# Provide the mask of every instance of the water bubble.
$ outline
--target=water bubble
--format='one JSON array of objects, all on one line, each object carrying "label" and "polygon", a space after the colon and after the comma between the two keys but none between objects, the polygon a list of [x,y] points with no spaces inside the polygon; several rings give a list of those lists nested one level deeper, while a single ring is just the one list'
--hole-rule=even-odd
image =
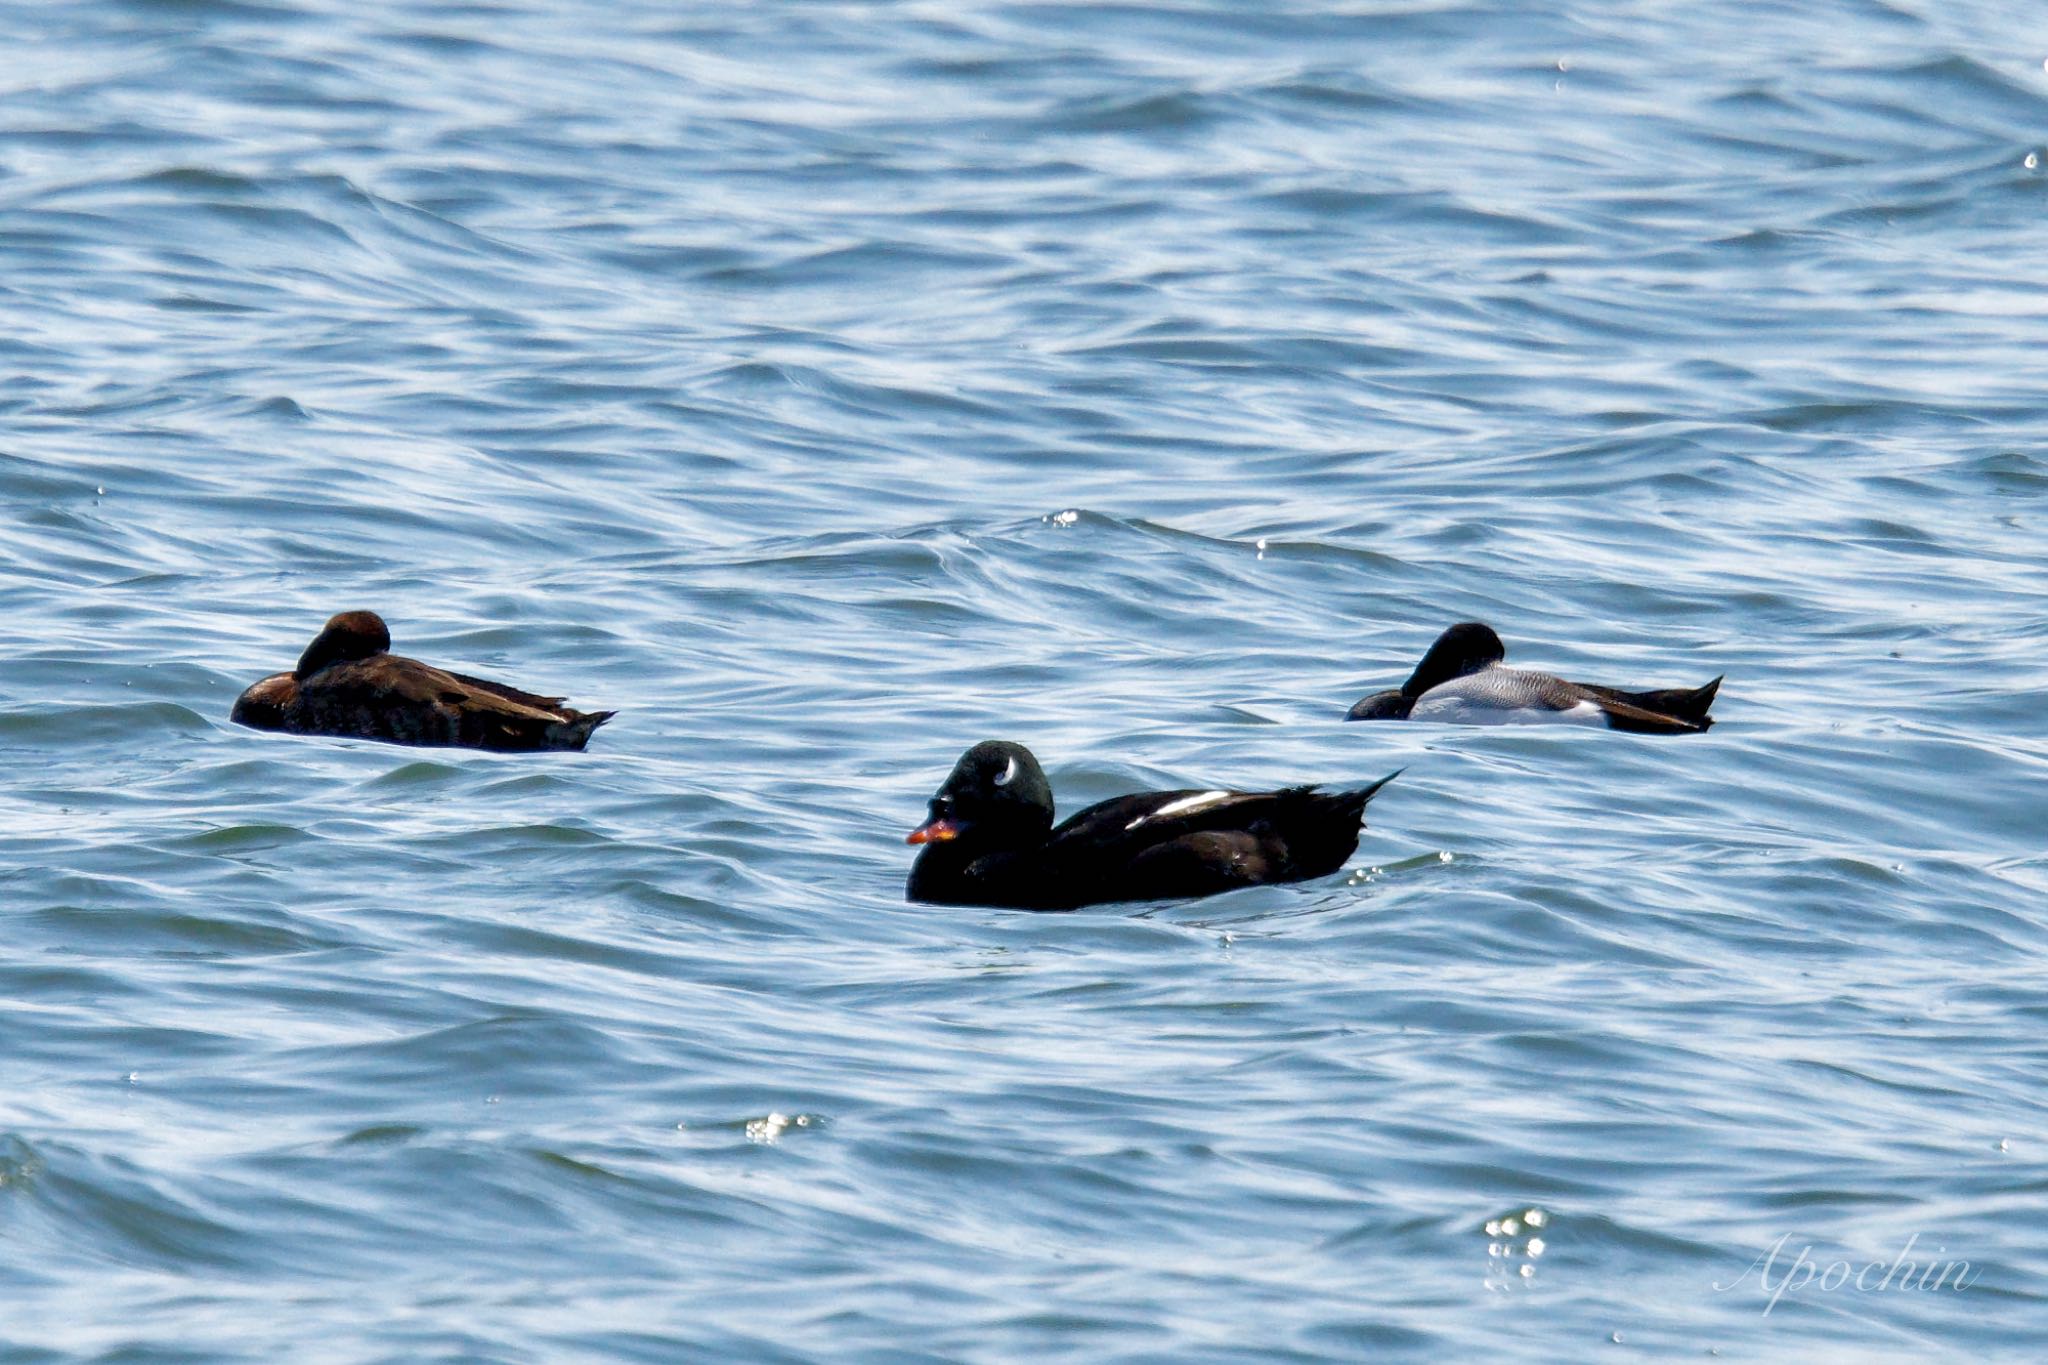
[{"label": "water bubble", "polygon": [[1525,1264],[1519,1268],[1519,1273],[1522,1278],[1529,1278],[1533,1276],[1535,1268],[1531,1265]]},{"label": "water bubble", "polygon": [[745,1133],[748,1140],[758,1144],[773,1144],[792,1122],[790,1118],[778,1112],[772,1112],[766,1116],[748,1121],[745,1127]]},{"label": "water bubble", "polygon": [[1548,1244],[1540,1237],[1531,1237],[1526,1244],[1527,1255],[1532,1258],[1541,1257]]},{"label": "water bubble", "polygon": [[2010,1149],[2010,1143],[2009,1139],[2000,1139],[1997,1145],[1997,1150],[2001,1152],[2008,1152]]},{"label": "water bubble", "polygon": [[1547,1222],[1547,1214],[1539,1208],[1531,1208],[1524,1214],[1524,1220],[1530,1228],[1542,1228]]},{"label": "water bubble", "polygon": [[2038,169],[2040,160],[2037,152],[2029,152],[2025,157],[2023,161],[2023,165],[2025,169],[2032,170]]},{"label": "water bubble", "polygon": [[1624,1340],[1622,1332],[1616,1331],[1611,1334],[1610,1341],[1616,1344],[1621,1344]]},{"label": "water bubble", "polygon": [[1063,527],[1070,527],[1077,523],[1081,514],[1077,509],[1066,509],[1052,515],[1046,519],[1053,525]]},{"label": "water bubble", "polygon": [[1497,1219],[1487,1221],[1484,1230],[1489,1237],[1496,1237],[1500,1235],[1501,1231],[1501,1221]]},{"label": "water bubble", "polygon": [[1519,1219],[1511,1217],[1501,1221],[1501,1227],[1504,1234],[1510,1237],[1518,1236],[1522,1227]]},{"label": "water bubble", "polygon": [[749,1141],[764,1145],[776,1142],[782,1134],[790,1128],[808,1128],[821,1121],[806,1113],[790,1116],[775,1111],[767,1115],[747,1122],[745,1132]]}]

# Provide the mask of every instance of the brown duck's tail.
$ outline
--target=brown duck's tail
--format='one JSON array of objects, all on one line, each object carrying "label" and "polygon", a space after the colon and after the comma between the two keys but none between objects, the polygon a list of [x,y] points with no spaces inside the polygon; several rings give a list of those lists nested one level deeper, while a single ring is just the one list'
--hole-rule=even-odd
[{"label": "brown duck's tail", "polygon": [[616,710],[586,713],[573,713],[567,718],[548,727],[549,746],[556,749],[578,751],[585,748],[593,732],[616,715]]}]

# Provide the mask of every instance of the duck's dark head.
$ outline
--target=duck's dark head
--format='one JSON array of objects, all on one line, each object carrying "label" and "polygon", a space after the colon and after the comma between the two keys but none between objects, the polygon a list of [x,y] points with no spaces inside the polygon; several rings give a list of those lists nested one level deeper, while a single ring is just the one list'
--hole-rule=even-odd
[{"label": "duck's dark head", "polygon": [[359,661],[387,652],[391,643],[388,628],[375,611],[355,610],[338,614],[330,618],[301,656],[292,676],[303,681],[322,669],[337,663]]},{"label": "duck's dark head", "polygon": [[1401,695],[1413,700],[1442,683],[1477,672],[1504,659],[1505,651],[1500,638],[1489,626],[1476,622],[1464,622],[1449,627],[1436,640],[1400,690]]},{"label": "duck's dark head", "polygon": [[1052,826],[1054,809],[1050,786],[1036,758],[1023,745],[1002,741],[983,741],[966,752],[930,802],[930,818],[906,838],[911,845],[930,845],[961,841],[1000,847],[1034,843],[1042,839]]},{"label": "duck's dark head", "polygon": [[1370,695],[1352,706],[1345,719],[1349,720],[1408,719],[1417,700],[1433,687],[1480,670],[1504,659],[1504,646],[1493,629],[1479,622],[1464,622],[1446,629],[1436,640],[1401,688]]}]

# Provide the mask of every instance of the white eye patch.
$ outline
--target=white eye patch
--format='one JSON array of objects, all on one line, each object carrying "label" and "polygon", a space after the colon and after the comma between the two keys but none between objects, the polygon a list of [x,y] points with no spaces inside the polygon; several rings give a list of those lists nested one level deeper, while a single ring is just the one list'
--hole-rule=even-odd
[{"label": "white eye patch", "polygon": [[1005,787],[1018,775],[1018,763],[1015,755],[1010,755],[1004,772],[994,779],[994,784],[998,787]]}]

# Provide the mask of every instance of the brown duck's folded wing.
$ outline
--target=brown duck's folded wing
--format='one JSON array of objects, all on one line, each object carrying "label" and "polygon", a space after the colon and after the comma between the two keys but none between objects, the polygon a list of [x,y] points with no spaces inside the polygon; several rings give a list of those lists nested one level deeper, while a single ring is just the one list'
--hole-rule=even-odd
[{"label": "brown duck's folded wing", "polygon": [[444,670],[439,670],[466,687],[493,694],[507,701],[530,708],[558,713],[558,718],[566,718],[569,713],[564,704],[567,698],[559,696],[544,696],[524,691],[511,685]]},{"label": "brown duck's folded wing", "polygon": [[301,685],[299,705],[309,730],[321,733],[353,735],[415,745],[446,745],[511,750],[548,748],[551,729],[562,719],[556,712],[513,700],[493,690],[416,660],[389,654],[326,668]]}]

